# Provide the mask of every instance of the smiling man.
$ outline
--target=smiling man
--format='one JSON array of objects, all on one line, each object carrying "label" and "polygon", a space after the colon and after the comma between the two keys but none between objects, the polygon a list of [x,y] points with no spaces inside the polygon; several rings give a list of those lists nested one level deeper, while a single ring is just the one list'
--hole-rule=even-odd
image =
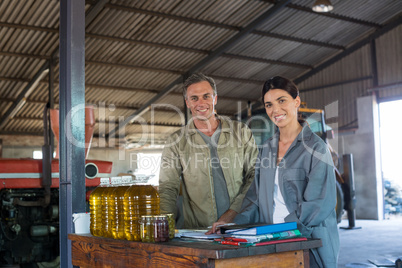
[{"label": "smiling man", "polygon": [[218,99],[215,81],[210,77],[198,73],[190,76],[183,84],[183,93],[187,107],[191,112],[192,118],[186,126],[172,134],[167,141],[162,156],[159,180],[159,190],[161,201],[161,213],[174,213],[178,220],[176,225],[180,228],[189,228],[206,227],[219,220],[231,221],[241,209],[243,199],[254,177],[254,166],[258,150],[249,128],[244,124],[216,114],[215,107]]}]

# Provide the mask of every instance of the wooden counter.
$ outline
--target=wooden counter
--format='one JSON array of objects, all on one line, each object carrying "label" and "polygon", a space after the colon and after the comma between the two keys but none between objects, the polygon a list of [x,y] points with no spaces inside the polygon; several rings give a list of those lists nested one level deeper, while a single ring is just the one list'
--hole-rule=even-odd
[{"label": "wooden counter", "polygon": [[321,247],[321,240],[311,240],[253,247],[240,247],[236,246],[215,244],[211,242],[188,241],[184,241],[177,239],[164,243],[147,243],[118,240],[107,238],[95,237],[89,234],[83,235],[69,234],[68,237],[72,242],[72,264],[75,266],[92,268],[97,267],[173,267],[177,268],[182,267],[255,267],[309,267],[309,253],[307,249]]}]

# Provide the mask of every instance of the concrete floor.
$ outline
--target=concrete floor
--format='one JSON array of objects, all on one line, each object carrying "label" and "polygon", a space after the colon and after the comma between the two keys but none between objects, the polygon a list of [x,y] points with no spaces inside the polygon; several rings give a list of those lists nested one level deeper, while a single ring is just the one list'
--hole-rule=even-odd
[{"label": "concrete floor", "polygon": [[[356,220],[355,227],[363,227],[360,229],[339,229],[339,233],[341,246],[339,258],[338,267],[354,268],[367,267],[388,267],[386,266],[379,266],[373,265],[369,260],[377,261],[375,263],[380,264],[380,261],[390,259],[393,263],[398,258],[402,258],[402,217],[392,219],[379,221],[369,220]],[[348,220],[344,220],[337,226],[342,227],[348,227],[349,225]]]}]

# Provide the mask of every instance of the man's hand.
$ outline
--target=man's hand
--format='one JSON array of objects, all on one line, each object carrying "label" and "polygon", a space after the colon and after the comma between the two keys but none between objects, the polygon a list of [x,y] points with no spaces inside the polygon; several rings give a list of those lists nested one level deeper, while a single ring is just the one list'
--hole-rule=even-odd
[{"label": "man's hand", "polygon": [[218,225],[223,225],[229,223],[231,223],[235,217],[238,213],[236,211],[229,209],[219,218],[217,222],[213,223],[212,228],[207,232],[204,234],[208,234],[217,233],[217,231],[220,233]]},{"label": "man's hand", "polygon": [[212,227],[209,231],[205,233],[206,235],[216,233],[220,234],[220,226],[222,226],[229,223],[221,221],[216,221],[218,222],[213,223]]}]

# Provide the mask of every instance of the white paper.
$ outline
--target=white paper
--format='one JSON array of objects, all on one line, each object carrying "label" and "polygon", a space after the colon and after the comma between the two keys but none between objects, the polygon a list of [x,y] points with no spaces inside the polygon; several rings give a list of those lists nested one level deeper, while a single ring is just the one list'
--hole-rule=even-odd
[{"label": "white paper", "polygon": [[204,233],[208,231],[206,230],[201,231],[203,232],[198,231],[184,232],[176,234],[176,237],[183,238],[192,238],[199,239],[212,240],[216,238],[220,238],[223,236],[219,234],[211,234],[207,235]]}]

